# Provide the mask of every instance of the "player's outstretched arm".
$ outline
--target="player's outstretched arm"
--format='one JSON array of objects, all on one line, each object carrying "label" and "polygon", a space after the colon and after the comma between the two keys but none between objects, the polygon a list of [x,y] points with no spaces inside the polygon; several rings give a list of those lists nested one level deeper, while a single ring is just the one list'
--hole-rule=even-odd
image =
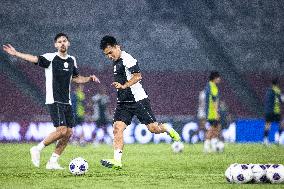
[{"label": "player's outstretched arm", "polygon": [[100,80],[94,75],[92,75],[88,77],[80,76],[79,74],[79,76],[72,79],[72,81],[79,84],[86,83],[92,81],[97,82],[95,83],[100,83]]},{"label": "player's outstretched arm", "polygon": [[10,44],[5,44],[7,45],[3,45],[3,50],[7,53],[11,55],[27,61],[29,62],[36,63],[38,62],[38,57],[33,55],[23,53],[19,52]]}]

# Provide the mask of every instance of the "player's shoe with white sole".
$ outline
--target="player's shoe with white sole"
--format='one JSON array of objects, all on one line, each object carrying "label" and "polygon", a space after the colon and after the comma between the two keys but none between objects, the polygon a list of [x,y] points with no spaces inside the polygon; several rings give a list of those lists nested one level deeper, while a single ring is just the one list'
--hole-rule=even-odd
[{"label": "player's shoe with white sole", "polygon": [[177,142],[181,140],[180,136],[172,127],[169,132],[169,136],[173,139],[173,141]]},{"label": "player's shoe with white sole", "polygon": [[48,161],[48,163],[46,165],[46,169],[51,170],[63,170],[66,169],[62,167],[57,163],[59,162],[54,162]]},{"label": "player's shoe with white sole", "polygon": [[122,169],[122,163],[117,161],[113,159],[104,159],[100,161],[102,165],[108,168],[112,168],[116,170]]},{"label": "player's shoe with white sole", "polygon": [[32,162],[35,167],[39,167],[40,165],[40,150],[37,150],[39,149],[35,146],[33,146],[30,150],[31,160]]}]

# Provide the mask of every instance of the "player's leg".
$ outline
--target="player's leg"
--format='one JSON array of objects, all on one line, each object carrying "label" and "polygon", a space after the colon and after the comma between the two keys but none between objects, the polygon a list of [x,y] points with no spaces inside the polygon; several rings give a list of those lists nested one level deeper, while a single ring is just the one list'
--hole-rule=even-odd
[{"label": "player's leg", "polygon": [[74,119],[71,105],[63,105],[62,108],[63,112],[62,117],[62,121],[65,126],[58,126],[61,128],[62,132],[62,136],[57,142],[55,149],[46,165],[46,169],[64,169],[59,165],[58,160],[60,156],[66,147],[70,138],[71,138],[72,134],[72,128],[74,125]]},{"label": "player's leg", "polygon": [[219,121],[216,120],[213,124],[212,127],[212,132],[211,145],[212,151],[215,152],[217,151],[217,146],[219,142],[220,133],[221,129],[221,125],[220,125]]},{"label": "player's leg", "polygon": [[263,143],[267,145],[269,144],[269,139],[268,139],[270,127],[271,127],[271,122],[265,122],[265,126],[264,135]]},{"label": "player's leg", "polygon": [[279,129],[279,133],[278,142],[277,140],[278,144],[284,144],[280,142],[282,141],[280,140],[282,137],[283,134],[284,136],[284,131],[283,133],[284,129],[284,119],[282,122],[281,120],[280,118]]},{"label": "player's leg", "polygon": [[115,121],[113,125],[113,133],[114,137],[113,141],[114,153],[114,158],[112,159],[105,159],[101,160],[101,164],[106,167],[111,168],[117,169],[121,169],[122,165],[122,153],[124,145],[123,134],[123,132],[127,126],[123,121]]},{"label": "player's leg", "polygon": [[72,128],[67,128],[67,131],[65,135],[59,140],[58,141],[58,142],[55,149],[54,153],[59,154],[57,155],[61,155],[64,150],[66,147],[68,143],[70,138],[71,138],[73,132]]},{"label": "player's leg", "polygon": [[61,125],[66,125],[65,122],[63,110],[61,105],[56,103],[54,104],[52,104],[48,105],[49,111],[50,111],[50,115],[54,125],[55,128],[56,126],[56,130],[48,135],[46,138],[37,145],[32,147],[30,150],[31,158],[32,162],[35,167],[39,167],[40,163],[40,154],[43,149],[50,144],[56,141],[64,136],[67,131],[67,130],[66,126],[60,126],[62,122],[63,124]]},{"label": "player's leg", "polygon": [[275,114],[275,122],[278,123],[279,127],[278,128],[278,136],[275,137],[275,143],[278,144],[280,143],[280,138],[283,130],[284,124],[281,120],[281,115],[279,114]]},{"label": "player's leg", "polygon": [[106,167],[116,169],[120,169],[122,168],[122,164],[121,162],[123,149],[124,145],[123,136],[123,132],[127,126],[131,123],[132,118],[134,114],[133,111],[133,105],[125,104],[119,104],[116,109],[114,116],[113,133],[114,137],[113,141],[114,153],[114,158],[112,159],[103,159],[101,160],[101,164]]},{"label": "player's leg", "polygon": [[212,151],[211,143],[211,139],[212,139],[214,135],[213,133],[214,131],[213,132],[213,127],[210,122],[209,120],[210,125],[209,129],[206,131],[205,135],[204,148],[204,152],[207,153],[211,153]]},{"label": "player's leg", "polygon": [[283,134],[284,129],[284,120],[282,121],[280,121],[279,134],[280,137],[282,133],[283,135],[284,133]]},{"label": "player's leg", "polygon": [[271,124],[273,120],[273,114],[266,114],[265,117],[265,121],[264,136],[263,143],[266,145],[270,144],[269,143],[269,139],[268,139],[270,127],[271,127]]},{"label": "player's leg", "polygon": [[174,141],[180,141],[180,137],[178,133],[172,128],[165,124],[160,123],[156,122],[156,119],[151,109],[150,103],[149,99],[144,99],[136,103],[136,105],[135,114],[141,123],[146,125],[149,131],[153,133],[158,134],[162,133],[167,132]]},{"label": "player's leg", "polygon": [[66,132],[62,135],[62,139],[61,137],[57,142],[56,147],[49,160],[47,164],[46,165],[46,169],[65,169],[58,164],[58,160],[62,153],[66,147],[70,138],[71,138],[72,134],[72,128],[68,128],[64,126],[66,128]]},{"label": "player's leg", "polygon": [[145,122],[142,120],[146,118],[141,119],[137,118],[139,119],[141,123],[146,124],[147,127],[150,132],[156,134],[164,133],[164,132],[168,133],[171,138],[175,141],[180,141],[180,135],[172,128],[165,124],[160,123],[156,122],[150,123]]},{"label": "player's leg", "polygon": [[204,141],[204,138],[200,137],[200,134],[202,136],[203,135],[204,136],[206,132],[206,118],[204,117],[205,118],[200,118],[199,120],[199,124],[198,131],[199,139],[200,141]]}]

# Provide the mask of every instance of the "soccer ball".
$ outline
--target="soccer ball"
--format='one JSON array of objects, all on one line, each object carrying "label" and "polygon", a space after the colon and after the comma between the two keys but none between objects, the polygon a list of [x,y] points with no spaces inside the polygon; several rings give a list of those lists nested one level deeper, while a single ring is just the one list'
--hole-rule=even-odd
[{"label": "soccer ball", "polygon": [[280,164],[274,164],[270,166],[267,170],[267,171],[266,175],[270,182],[273,183],[280,183],[284,181],[284,166]]},{"label": "soccer ball", "polygon": [[233,163],[235,164],[231,164],[226,170],[225,173],[225,177],[227,181],[227,182],[232,183],[233,183],[233,178],[231,173],[232,173],[233,166],[234,167],[238,165],[237,163]]},{"label": "soccer ball", "polygon": [[251,181],[253,177],[252,171],[249,165],[245,164],[239,164],[237,165],[233,167],[232,167],[231,171],[232,177],[234,182],[239,184],[246,183]]},{"label": "soccer ball", "polygon": [[266,166],[261,164],[255,164],[251,166],[251,168],[253,175],[253,182],[258,183],[263,183],[267,181],[266,172]]},{"label": "soccer ball", "polygon": [[184,149],[184,144],[183,143],[178,141],[179,142],[174,142],[171,146],[172,149],[174,153],[179,153],[183,151]]},{"label": "soccer ball", "polygon": [[84,159],[81,157],[79,157],[74,159],[70,162],[69,167],[70,172],[74,175],[81,175],[85,174],[88,170],[88,162]]}]

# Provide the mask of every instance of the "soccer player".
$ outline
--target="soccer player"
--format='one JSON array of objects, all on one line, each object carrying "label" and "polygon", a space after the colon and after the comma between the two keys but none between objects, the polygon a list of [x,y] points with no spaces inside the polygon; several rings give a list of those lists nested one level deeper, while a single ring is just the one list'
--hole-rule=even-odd
[{"label": "soccer player", "polygon": [[220,83],[221,79],[220,75],[218,72],[214,71],[212,72],[211,72],[209,77],[209,81],[206,86],[205,90],[206,98],[206,116],[207,120],[210,124],[210,128],[207,131],[205,137],[204,148],[204,152],[208,153],[213,152],[215,151],[217,143],[218,143],[218,138],[220,134],[221,127],[220,123],[219,106],[219,91],[217,85],[218,84]]},{"label": "soccer player", "polygon": [[167,132],[171,137],[175,141],[180,141],[180,137],[178,133],[172,128],[166,126],[165,124],[157,123],[154,115],[151,109],[150,102],[147,95],[140,82],[142,78],[139,66],[136,59],[126,52],[121,50],[121,48],[114,37],[110,36],[104,36],[101,41],[100,47],[103,51],[107,58],[113,61],[114,82],[112,84],[117,90],[117,106],[114,114],[113,125],[114,143],[113,141],[114,149],[114,159],[105,159],[101,160],[101,164],[106,167],[111,168],[118,169],[122,168],[121,157],[122,159],[122,152],[124,144],[123,139],[123,132],[127,126],[131,123],[133,116],[136,115],[140,122],[146,125],[149,131],[156,134]]},{"label": "soccer player", "polygon": [[71,81],[78,83],[86,83],[91,81],[100,82],[98,78],[94,75],[88,76],[89,77],[80,76],[78,72],[77,65],[75,57],[71,56],[67,53],[70,43],[67,35],[63,33],[58,33],[54,39],[54,46],[58,51],[54,53],[47,53],[40,56],[36,56],[19,52],[11,44],[3,45],[3,50],[9,54],[39,66],[45,68],[46,86],[46,103],[49,109],[51,118],[56,129],[55,131],[51,133],[42,141],[38,145],[34,146],[30,149],[31,159],[34,166],[39,168],[40,164],[40,154],[43,149],[50,144],[57,141],[55,149],[46,165],[46,169],[64,169],[58,164],[58,159],[64,150],[72,133],[72,128],[74,124],[74,120],[72,112],[70,96],[70,85]]},{"label": "soccer player", "polygon": [[[275,122],[279,124],[279,138],[284,128],[284,122],[280,123],[281,121],[281,106],[280,108],[281,103],[283,103],[281,96],[281,91],[279,87],[279,80],[280,79],[276,78],[272,80],[272,84],[270,88],[267,89],[265,100],[265,122],[264,141],[263,139],[264,144],[268,145],[269,143],[268,137],[270,128],[272,122]],[[278,141],[275,142],[278,143]]]}]

